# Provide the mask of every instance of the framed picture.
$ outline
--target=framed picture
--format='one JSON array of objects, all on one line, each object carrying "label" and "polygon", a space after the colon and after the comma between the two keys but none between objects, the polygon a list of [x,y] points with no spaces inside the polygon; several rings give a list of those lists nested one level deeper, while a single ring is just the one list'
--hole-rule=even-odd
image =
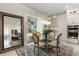
[{"label": "framed picture", "polygon": [[28,32],[31,33],[36,31],[37,25],[37,19],[32,17],[28,17],[27,25],[28,23],[27,27],[28,25]]}]

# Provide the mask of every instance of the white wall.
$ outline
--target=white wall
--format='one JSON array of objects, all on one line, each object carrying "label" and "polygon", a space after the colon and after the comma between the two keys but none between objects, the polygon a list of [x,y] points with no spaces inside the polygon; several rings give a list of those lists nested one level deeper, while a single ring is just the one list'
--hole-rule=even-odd
[{"label": "white wall", "polygon": [[22,16],[24,17],[24,35],[25,41],[23,42],[26,42],[25,45],[26,45],[27,41],[26,38],[27,40],[27,16],[31,16],[36,18],[39,19],[37,18],[45,19],[47,16],[41,13],[28,8],[21,5],[21,4],[9,3],[11,4],[5,3],[3,4],[2,2],[0,5],[0,11],[3,12],[9,13]]},{"label": "white wall", "polygon": [[65,40],[67,40],[67,19],[66,14],[59,14],[61,15],[56,15],[55,19],[53,15],[51,21],[52,22],[51,27],[53,28],[55,28],[53,27],[58,28],[56,29],[58,33],[62,33],[62,38],[61,36],[62,41]]},{"label": "white wall", "polygon": [[63,15],[59,15],[57,19],[57,27],[59,32],[62,33],[62,40],[67,40],[67,18],[65,14],[61,14]]}]

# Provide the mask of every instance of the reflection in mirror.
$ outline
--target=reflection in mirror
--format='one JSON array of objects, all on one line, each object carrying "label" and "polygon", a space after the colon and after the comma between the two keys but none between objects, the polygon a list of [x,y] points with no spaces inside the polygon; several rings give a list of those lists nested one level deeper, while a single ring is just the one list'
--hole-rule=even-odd
[{"label": "reflection in mirror", "polygon": [[15,46],[21,44],[21,19],[7,16],[4,16],[4,48],[7,48]]}]

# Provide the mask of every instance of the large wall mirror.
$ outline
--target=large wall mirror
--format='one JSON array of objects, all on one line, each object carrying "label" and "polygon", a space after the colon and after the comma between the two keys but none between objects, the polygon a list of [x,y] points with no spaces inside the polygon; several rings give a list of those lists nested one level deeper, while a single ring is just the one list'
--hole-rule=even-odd
[{"label": "large wall mirror", "polygon": [[7,16],[4,16],[4,48],[7,48],[15,46],[21,44],[21,37],[22,39],[21,34],[21,19],[11,17]]},{"label": "large wall mirror", "polygon": [[24,28],[23,25],[23,17],[11,14],[6,13],[2,13],[2,50],[4,50],[16,47],[21,46],[25,45],[24,44],[24,34],[23,36],[24,32],[23,34],[24,29],[22,28]]}]

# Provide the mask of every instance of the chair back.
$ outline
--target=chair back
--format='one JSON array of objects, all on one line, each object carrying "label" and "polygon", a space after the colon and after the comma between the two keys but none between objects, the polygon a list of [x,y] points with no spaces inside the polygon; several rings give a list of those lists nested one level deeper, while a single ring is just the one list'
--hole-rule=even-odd
[{"label": "chair back", "polygon": [[54,36],[55,38],[54,34],[55,36],[54,32],[51,32],[48,37],[48,39],[53,40],[54,40]]},{"label": "chair back", "polygon": [[36,32],[37,36],[40,38],[41,35],[40,32]]},{"label": "chair back", "polygon": [[58,46],[60,42],[60,38],[62,35],[62,33],[60,33],[57,37],[56,41],[57,39],[57,46]]},{"label": "chair back", "polygon": [[40,35],[39,32],[34,32],[32,36],[34,43],[37,44],[39,43],[39,39]]}]

